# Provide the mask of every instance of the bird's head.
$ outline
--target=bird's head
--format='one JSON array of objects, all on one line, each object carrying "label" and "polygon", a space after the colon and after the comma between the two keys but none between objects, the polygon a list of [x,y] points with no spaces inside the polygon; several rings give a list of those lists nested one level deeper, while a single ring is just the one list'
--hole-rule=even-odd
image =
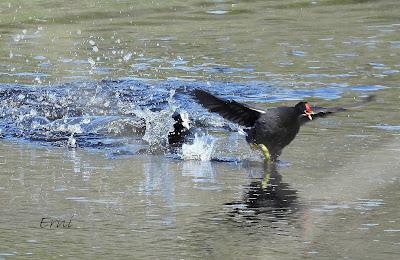
[{"label": "bird's head", "polygon": [[190,122],[188,113],[184,112],[179,112],[181,113],[175,112],[172,117],[177,123],[181,125],[188,130],[190,129]]},{"label": "bird's head", "polygon": [[309,118],[309,120],[313,120],[312,115],[314,115],[314,111],[313,113],[311,106],[308,102],[299,102],[295,107],[296,111],[300,114],[298,115],[304,116]]}]

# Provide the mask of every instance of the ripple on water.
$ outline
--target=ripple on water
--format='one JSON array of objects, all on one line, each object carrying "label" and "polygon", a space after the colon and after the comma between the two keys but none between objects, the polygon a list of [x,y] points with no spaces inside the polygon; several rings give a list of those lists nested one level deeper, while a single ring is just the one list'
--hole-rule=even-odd
[{"label": "ripple on water", "polygon": [[359,86],[351,86],[350,88],[351,90],[362,91],[374,91],[384,89],[387,87],[380,85],[361,85]]},{"label": "ripple on water", "polygon": [[325,204],[327,205],[322,205],[322,206],[317,208],[313,208],[312,210],[318,212],[330,212],[339,209],[349,209],[350,207],[349,205],[345,204]]},{"label": "ripple on water", "polygon": [[375,126],[371,126],[369,127],[381,129],[389,131],[400,131],[400,125],[394,125],[384,124],[380,124]]},{"label": "ripple on water", "polygon": [[28,77],[48,77],[49,75],[44,73],[34,72],[17,72],[19,73],[14,73],[15,76],[19,76],[23,77],[27,76]]},{"label": "ripple on water", "polygon": [[218,15],[222,15],[230,13],[231,11],[216,9],[212,9],[207,11],[206,12],[206,13],[211,14]]},{"label": "ripple on water", "polygon": [[371,209],[385,205],[384,200],[382,199],[359,199],[357,203],[356,209],[363,210],[371,210]]}]

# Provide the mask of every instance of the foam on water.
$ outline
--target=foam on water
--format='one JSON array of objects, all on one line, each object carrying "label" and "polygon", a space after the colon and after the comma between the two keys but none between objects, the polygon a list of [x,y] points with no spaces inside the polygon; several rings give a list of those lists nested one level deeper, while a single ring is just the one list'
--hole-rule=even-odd
[{"label": "foam on water", "polygon": [[186,144],[186,143],[182,145],[182,151],[181,158],[184,160],[195,160],[206,161],[211,160],[212,155],[215,142],[215,138],[209,135],[205,134],[203,135],[195,134],[195,136],[192,144]]}]

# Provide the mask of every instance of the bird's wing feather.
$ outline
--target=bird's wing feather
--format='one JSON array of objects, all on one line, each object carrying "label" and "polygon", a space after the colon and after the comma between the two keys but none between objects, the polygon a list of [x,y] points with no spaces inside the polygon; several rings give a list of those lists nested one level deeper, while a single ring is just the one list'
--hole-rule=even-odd
[{"label": "bird's wing feather", "polygon": [[[321,107],[313,106],[313,110],[314,114],[312,115],[312,119],[323,118],[334,113],[345,111],[349,109],[356,108],[374,100],[375,100],[375,96],[374,95],[370,95],[356,102],[350,104],[346,104],[341,106],[327,107]],[[303,124],[310,121],[307,117],[302,115],[300,119],[302,124]]]},{"label": "bird's wing feather", "polygon": [[217,97],[203,90],[195,89],[194,92],[196,99],[205,107],[211,112],[215,112],[217,113],[226,119],[236,123],[244,126],[249,127],[253,126],[258,118],[265,112],[263,111],[254,109],[233,100],[225,100]]}]

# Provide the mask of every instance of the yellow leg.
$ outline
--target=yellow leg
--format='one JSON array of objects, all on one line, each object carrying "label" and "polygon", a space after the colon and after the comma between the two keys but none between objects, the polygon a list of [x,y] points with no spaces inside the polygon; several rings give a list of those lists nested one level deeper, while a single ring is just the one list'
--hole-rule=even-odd
[{"label": "yellow leg", "polygon": [[269,161],[271,156],[270,155],[268,148],[263,144],[260,144],[258,145],[261,150],[262,151],[266,161]]},{"label": "yellow leg", "polygon": [[270,153],[268,149],[264,144],[260,144],[250,143],[250,147],[255,150],[260,149],[262,152],[265,158],[266,163],[267,162],[269,161],[271,156],[270,157]]},{"label": "yellow leg", "polygon": [[258,144],[253,143],[249,143],[251,149],[256,150],[258,149]]},{"label": "yellow leg", "polygon": [[263,189],[267,188],[270,180],[270,175],[272,175],[268,172],[269,173],[266,173],[262,181],[261,182],[261,188]]}]

